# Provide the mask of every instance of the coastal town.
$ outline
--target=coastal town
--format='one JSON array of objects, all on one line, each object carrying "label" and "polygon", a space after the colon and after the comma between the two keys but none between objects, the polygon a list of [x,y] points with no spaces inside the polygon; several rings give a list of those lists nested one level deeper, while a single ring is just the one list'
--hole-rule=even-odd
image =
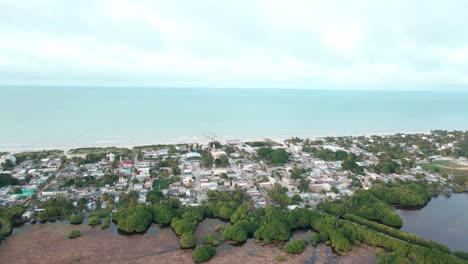
[{"label": "coastal town", "polygon": [[[2,153],[0,161],[2,165],[0,196],[0,204],[2,208],[22,207],[21,218],[18,222],[41,222],[61,220],[65,217],[72,223],[71,217],[65,213],[50,211],[51,201],[64,200],[73,206],[70,210],[92,218],[104,211],[104,221],[97,217],[96,223],[104,228],[111,223],[106,213],[117,214],[121,208],[127,208],[129,201],[149,206],[165,199],[177,200],[183,207],[201,207],[217,193],[240,191],[246,195],[254,208],[264,208],[277,205],[290,211],[300,208],[313,211],[325,202],[332,202],[351,197],[360,190],[371,190],[374,184],[423,181],[436,195],[450,195],[454,192],[464,192],[468,190],[468,144],[466,131],[434,131],[425,134],[400,134],[383,136],[329,137],[310,139],[290,138],[279,142],[267,139],[252,141],[228,140],[223,141],[214,139],[204,144],[147,145],[130,148],[109,147],[105,148],[82,148],[67,150],[50,150],[16,153]],[[8,236],[8,231],[2,230],[2,236]],[[232,219],[233,211],[225,214]],[[7,225],[3,222],[2,229]]]},{"label": "coastal town", "polygon": [[[289,208],[301,207],[314,208],[319,202],[351,195],[356,189],[370,189],[373,181],[380,180],[385,182],[398,180],[411,181],[423,178],[447,193],[454,188],[460,191],[466,190],[466,185],[454,183],[453,169],[459,171],[468,168],[468,160],[464,157],[457,156],[457,143],[453,138],[460,138],[459,132],[435,132],[430,134],[357,137],[322,138],[311,141],[294,138],[278,142],[269,140],[249,142],[230,140],[221,143],[216,140],[206,144],[157,145],[132,148],[102,148],[76,149],[65,152],[57,150],[3,155],[0,160],[3,165],[2,177],[12,177],[17,184],[8,184],[0,188],[0,205],[5,206],[23,205],[29,208],[25,216],[41,212],[40,203],[59,195],[76,202],[86,200],[86,208],[91,211],[98,207],[104,209],[119,203],[120,194],[132,191],[138,193],[138,202],[142,204],[149,203],[146,196],[154,190],[160,191],[164,196],[178,198],[183,205],[197,206],[207,199],[207,190],[224,191],[242,189],[251,197],[256,207],[263,207],[276,202],[268,192],[276,187],[282,188],[287,196],[295,201]],[[385,146],[390,149],[401,149],[406,156],[399,159],[386,157],[388,153],[379,150],[376,146]],[[424,145],[408,144],[404,142],[406,137],[422,141]],[[272,152],[266,156],[258,155],[266,150]]]}]

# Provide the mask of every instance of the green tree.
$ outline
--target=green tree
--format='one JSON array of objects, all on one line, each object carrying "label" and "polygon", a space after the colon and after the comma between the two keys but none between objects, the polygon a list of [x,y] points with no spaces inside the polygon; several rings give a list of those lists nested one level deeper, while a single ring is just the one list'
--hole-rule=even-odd
[{"label": "green tree", "polygon": [[308,244],[309,243],[305,240],[292,240],[285,245],[283,246],[283,250],[288,253],[293,254],[300,254],[304,251]]},{"label": "green tree", "polygon": [[171,208],[168,204],[165,204],[161,205],[157,205],[153,207],[153,221],[157,223],[166,225],[170,224],[175,214],[174,213],[175,208]]},{"label": "green tree", "polygon": [[213,234],[209,234],[203,238],[203,243],[206,244],[210,245],[215,246],[215,247],[219,245],[219,241],[217,240],[215,235]]},{"label": "green tree", "polygon": [[194,236],[193,232],[186,232],[188,233],[184,233],[181,235],[180,242],[181,248],[191,248],[195,247],[196,243],[195,238],[195,234]]},{"label": "green tree", "polygon": [[8,171],[14,169],[15,165],[10,159],[6,159],[4,163],[1,164],[3,169],[3,170]]},{"label": "green tree", "polygon": [[88,224],[88,225],[92,226],[96,226],[96,225],[100,224],[100,217],[98,216],[94,216],[90,218],[89,217]]},{"label": "green tree", "polygon": [[293,203],[292,199],[287,196],[287,189],[280,184],[279,183],[275,183],[273,187],[268,191],[268,195],[271,200],[275,203],[283,207],[289,205]]},{"label": "green tree", "polygon": [[285,164],[289,159],[289,153],[284,149],[278,149],[274,150],[269,147],[263,147],[258,150],[257,149],[257,154],[263,159],[267,161],[269,163],[276,166],[281,166]]},{"label": "green tree", "polygon": [[18,185],[19,183],[18,179],[17,179],[13,177],[9,174],[0,173],[0,188],[9,185]]},{"label": "green tree", "polygon": [[82,214],[72,214],[69,218],[70,224],[80,224],[82,223],[84,219],[84,215]]},{"label": "green tree", "polygon": [[210,152],[208,151],[202,151],[204,150],[198,152],[201,154],[201,162],[203,166],[203,167],[207,168],[211,168],[213,164],[213,158]]},{"label": "green tree", "polygon": [[228,155],[220,155],[220,157],[218,157],[218,158],[214,160],[214,162],[217,168],[218,167],[227,167],[229,164],[229,160],[227,156]]},{"label": "green tree", "polygon": [[203,245],[195,248],[193,252],[193,257],[194,261],[198,263],[207,261],[211,259],[216,253],[216,248],[213,247],[209,245]]},{"label": "green tree", "polygon": [[243,225],[237,223],[233,225],[225,228],[221,236],[222,240],[231,240],[239,242],[243,242],[247,240],[248,235],[247,230],[245,230]]},{"label": "green tree", "polygon": [[71,239],[74,238],[82,236],[81,235],[81,231],[79,230],[73,230],[69,233],[68,237]]},{"label": "green tree", "polygon": [[15,187],[13,190],[13,194],[22,194],[22,189],[19,187]]},{"label": "green tree", "polygon": [[320,241],[320,240],[319,236],[317,232],[312,232],[311,235],[311,245],[316,246],[317,246]]},{"label": "green tree", "polygon": [[148,228],[152,221],[153,217],[151,211],[148,207],[141,205],[137,205],[131,207],[120,209],[114,214],[114,218],[117,222],[117,226],[120,230],[128,232],[143,232]]}]

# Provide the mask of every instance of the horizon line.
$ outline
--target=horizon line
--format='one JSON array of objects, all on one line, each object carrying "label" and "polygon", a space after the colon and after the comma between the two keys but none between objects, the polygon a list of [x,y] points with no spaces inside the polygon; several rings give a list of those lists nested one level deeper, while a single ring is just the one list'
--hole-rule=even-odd
[{"label": "horizon line", "polygon": [[27,83],[23,84],[13,83],[0,83],[0,87],[15,87],[64,88],[104,88],[108,89],[123,88],[134,88],[157,89],[214,89],[259,90],[317,90],[324,91],[328,90],[333,91],[365,91],[388,92],[396,92],[415,91],[422,92],[426,91],[437,92],[451,91],[464,92],[468,92],[468,85],[433,85],[421,87],[421,85],[415,85],[411,87],[405,87],[411,85],[402,85],[406,88],[384,85],[357,84],[341,85],[329,85],[331,84],[313,85],[317,87],[308,87],[286,86],[282,87],[276,86],[266,87],[268,86],[237,86],[224,86],[202,85],[190,86],[168,85],[149,85],[127,84],[123,85],[119,84],[66,84],[68,83],[59,84],[55,83],[51,84],[37,84]]}]

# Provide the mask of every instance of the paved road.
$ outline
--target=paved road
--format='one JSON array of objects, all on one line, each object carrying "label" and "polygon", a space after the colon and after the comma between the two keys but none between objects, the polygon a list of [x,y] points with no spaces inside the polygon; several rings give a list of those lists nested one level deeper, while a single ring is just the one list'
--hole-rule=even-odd
[{"label": "paved road", "polygon": [[[130,179],[129,186],[128,190],[133,190],[133,179],[137,178],[136,177],[136,174],[132,171]],[[133,154],[133,165],[134,167],[138,167],[139,163],[138,159],[138,155],[136,153],[132,152]]]},{"label": "paved road", "polygon": [[195,162],[193,161],[191,162],[192,168],[192,176],[196,178],[195,179],[193,185],[193,189],[194,189],[196,193],[197,203],[201,203],[202,199],[203,201],[201,185],[200,180],[200,170],[201,170],[199,162]]}]

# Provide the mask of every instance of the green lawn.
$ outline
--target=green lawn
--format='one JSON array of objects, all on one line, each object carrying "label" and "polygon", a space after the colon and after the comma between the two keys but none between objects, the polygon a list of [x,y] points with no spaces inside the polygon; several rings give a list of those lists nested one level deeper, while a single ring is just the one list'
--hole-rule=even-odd
[{"label": "green lawn", "polygon": [[442,174],[444,172],[450,175],[452,172],[452,168],[454,176],[464,176],[468,177],[468,170],[465,169],[468,168],[468,167],[445,160],[441,160],[439,161],[435,161],[431,163],[420,163],[416,165],[420,165],[423,170],[434,172],[435,169],[438,168]]},{"label": "green lawn", "polygon": [[267,147],[280,146],[282,145],[278,143],[271,140],[265,140],[263,141],[259,141],[245,142],[245,144],[250,146],[253,147]]},{"label": "green lawn", "polygon": [[154,179],[153,182],[153,190],[158,190],[167,189],[169,186],[171,184],[177,180],[177,179],[173,177],[174,178],[164,179]]},{"label": "green lawn", "polygon": [[126,148],[109,147],[103,148],[98,148],[94,147],[92,148],[81,148],[73,149],[68,152],[71,154],[100,154],[105,153],[105,154],[109,153],[120,154],[127,154],[131,152],[130,149]]},{"label": "green lawn", "polygon": [[436,160],[438,161],[433,161],[432,164],[441,165],[441,166],[457,168],[463,168],[467,166],[463,166],[463,165],[448,161],[449,160]]}]

